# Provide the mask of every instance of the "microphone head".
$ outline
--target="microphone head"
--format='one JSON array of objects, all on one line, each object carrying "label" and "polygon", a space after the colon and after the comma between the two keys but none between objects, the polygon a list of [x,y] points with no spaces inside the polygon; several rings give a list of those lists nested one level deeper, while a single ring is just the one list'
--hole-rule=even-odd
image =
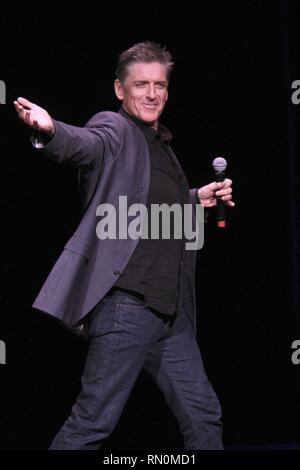
[{"label": "microphone head", "polygon": [[221,157],[216,157],[213,161],[212,165],[215,172],[218,173],[224,172],[227,166],[227,162],[225,158]]}]

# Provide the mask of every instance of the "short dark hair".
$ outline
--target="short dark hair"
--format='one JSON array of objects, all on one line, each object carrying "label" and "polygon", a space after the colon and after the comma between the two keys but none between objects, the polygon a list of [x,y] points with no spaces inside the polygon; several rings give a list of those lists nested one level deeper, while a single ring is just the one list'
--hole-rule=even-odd
[{"label": "short dark hair", "polygon": [[137,43],[128,49],[124,51],[119,55],[118,60],[116,71],[116,78],[123,82],[128,74],[128,66],[134,63],[142,62],[143,63],[147,63],[158,62],[166,66],[167,75],[168,79],[172,70],[174,66],[170,52],[166,48],[166,47],[156,43],[148,41]]}]

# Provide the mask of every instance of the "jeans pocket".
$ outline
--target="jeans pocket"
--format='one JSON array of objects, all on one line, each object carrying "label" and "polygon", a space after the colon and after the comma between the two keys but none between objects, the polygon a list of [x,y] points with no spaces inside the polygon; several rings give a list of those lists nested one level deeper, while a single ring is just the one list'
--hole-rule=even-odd
[{"label": "jeans pocket", "polygon": [[90,338],[93,336],[98,336],[107,332],[111,330],[113,326],[114,322],[114,318],[116,313],[116,305],[111,298],[104,297],[93,309],[89,316],[88,323],[88,337]]}]

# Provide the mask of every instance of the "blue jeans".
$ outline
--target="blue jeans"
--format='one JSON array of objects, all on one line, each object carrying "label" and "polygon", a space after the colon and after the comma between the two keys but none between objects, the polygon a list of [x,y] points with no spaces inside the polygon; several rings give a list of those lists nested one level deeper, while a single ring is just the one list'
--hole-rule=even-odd
[{"label": "blue jeans", "polygon": [[174,319],[160,315],[152,309],[146,306],[143,300],[127,292],[116,290],[113,294],[105,297],[96,307],[91,314],[89,322],[90,345],[82,378],[81,389],[70,415],[52,442],[50,449],[79,450],[96,450],[111,433],[116,425],[139,373],[142,367],[148,372],[162,391],[167,403],[177,419],[184,441],[185,449],[222,449],[221,435],[222,429],[220,404],[206,375],[199,349],[188,319],[182,309]]}]

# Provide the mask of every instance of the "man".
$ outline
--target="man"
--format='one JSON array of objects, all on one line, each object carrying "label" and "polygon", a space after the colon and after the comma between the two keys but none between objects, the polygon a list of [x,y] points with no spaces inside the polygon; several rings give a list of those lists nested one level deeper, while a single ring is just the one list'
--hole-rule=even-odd
[{"label": "man", "polygon": [[204,370],[200,353],[195,338],[194,267],[196,252],[185,250],[183,238],[156,239],[119,236],[98,238],[98,215],[105,215],[99,208],[101,203],[117,208],[120,194],[126,196],[128,205],[137,204],[150,208],[155,204],[196,204],[198,199],[205,208],[216,204],[216,197],[221,197],[229,207],[234,205],[231,199],[231,181],[227,179],[221,183],[214,182],[199,189],[189,190],[185,176],[170,146],[171,134],[158,120],[167,101],[169,76],[173,66],[170,52],[149,41],[135,45],[120,55],[116,72],[115,93],[123,105],[119,113],[107,112],[97,113],[82,129],[53,120],[45,110],[23,98],[19,98],[14,104],[19,117],[35,131],[34,145],[56,162],[76,165],[81,171],[81,183],[83,214],[80,224],[66,245],[34,303],[35,307],[56,317],[76,331],[87,328],[90,344],[82,379],[82,388],[70,415],[51,444],[51,449],[98,449],[105,438],[111,435],[140,370],[144,367],[162,391],[169,406],[178,420],[186,449],[222,449],[221,434],[222,427],[220,405]]}]

